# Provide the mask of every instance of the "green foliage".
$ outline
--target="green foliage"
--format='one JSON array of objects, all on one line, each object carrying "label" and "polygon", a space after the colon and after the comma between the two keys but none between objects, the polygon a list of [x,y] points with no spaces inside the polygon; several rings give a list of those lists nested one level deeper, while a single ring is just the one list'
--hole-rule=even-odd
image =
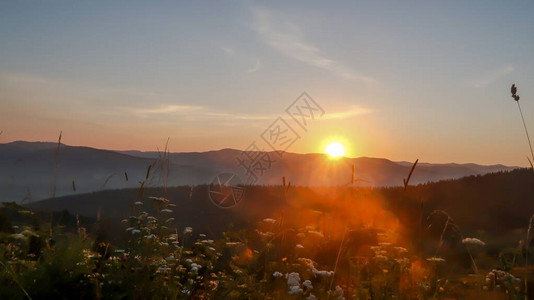
[{"label": "green foliage", "polygon": [[[518,299],[524,296],[520,279],[513,274],[519,266],[524,268],[521,249],[504,249],[500,254],[501,270],[487,266],[474,275],[469,263],[469,256],[474,265],[477,258],[476,243],[483,244],[479,239],[466,239],[470,244],[461,251],[447,244],[462,234],[447,213],[444,222],[434,220],[430,227],[442,238],[433,245],[434,252],[448,258],[426,256],[417,250],[415,244],[399,239],[390,222],[376,221],[373,228],[361,219],[345,223],[347,211],[335,209],[319,211],[302,208],[287,208],[276,213],[276,217],[264,219],[252,228],[236,230],[231,226],[218,238],[209,237],[189,227],[178,230],[173,216],[176,206],[164,198],[151,197],[142,201],[133,202],[130,216],[122,221],[125,239],[117,239],[107,231],[105,221],[88,220],[73,216],[66,212],[53,215],[53,219],[62,220],[63,224],[43,222],[44,216],[12,203],[5,204],[0,209],[0,269],[0,299],[284,299],[430,299],[451,298],[489,299],[506,295],[510,299]],[[468,261],[467,267],[459,268],[451,252]],[[383,211],[377,205],[376,209],[383,218]],[[367,209],[377,204],[369,201]],[[370,217],[348,214],[354,218]],[[93,224],[88,231],[83,224]]]}]

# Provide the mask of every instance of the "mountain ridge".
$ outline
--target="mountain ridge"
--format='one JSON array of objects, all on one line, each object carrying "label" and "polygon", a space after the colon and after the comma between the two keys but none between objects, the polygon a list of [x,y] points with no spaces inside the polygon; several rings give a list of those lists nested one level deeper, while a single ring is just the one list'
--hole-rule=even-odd
[{"label": "mountain ridge", "polygon": [[[180,152],[168,153],[168,171],[160,169],[161,165],[156,163],[161,152],[151,151],[117,151],[61,144],[57,153],[58,143],[16,141],[10,143],[0,144],[0,189],[4,191],[0,196],[0,201],[28,202],[58,196],[99,191],[107,189],[136,188],[145,180],[148,167],[151,166],[150,177],[145,183],[147,187],[209,184],[216,175],[222,173],[233,173],[238,175],[244,183],[248,177],[244,169],[238,165],[237,158],[244,158],[242,151],[228,148],[203,152]],[[264,170],[255,169],[258,176],[257,185],[281,185],[283,176],[293,185],[351,185],[352,169],[354,165],[354,176],[358,185],[369,186],[401,186],[413,163],[403,162],[395,162],[388,159],[367,157],[330,159],[327,155],[318,153],[301,154],[286,152],[280,157],[278,152],[267,152],[274,162],[269,166],[263,165]],[[515,169],[516,167],[497,165],[419,163],[410,180],[411,185],[421,183]]]}]

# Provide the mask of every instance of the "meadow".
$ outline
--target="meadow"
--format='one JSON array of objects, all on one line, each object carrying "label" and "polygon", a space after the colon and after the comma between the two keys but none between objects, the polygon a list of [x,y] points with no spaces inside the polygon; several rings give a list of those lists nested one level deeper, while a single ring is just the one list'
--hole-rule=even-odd
[{"label": "meadow", "polygon": [[534,208],[528,201],[532,194],[534,175],[529,168],[399,188],[375,188],[348,186],[328,187],[248,186],[243,200],[234,209],[220,209],[209,203],[207,186],[127,189],[51,199],[22,206],[14,203],[4,203],[0,209],[1,275],[0,297],[7,299],[260,299],[526,299],[534,289],[534,275],[528,259],[530,239],[529,214]]}]

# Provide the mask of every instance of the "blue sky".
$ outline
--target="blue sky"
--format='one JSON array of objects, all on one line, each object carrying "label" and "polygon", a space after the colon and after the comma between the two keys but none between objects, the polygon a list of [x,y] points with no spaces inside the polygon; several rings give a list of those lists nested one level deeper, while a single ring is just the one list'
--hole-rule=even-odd
[{"label": "blue sky", "polygon": [[337,2],[305,1],[151,2],[4,1],[0,6],[0,142],[19,140],[56,140],[61,129],[64,143],[111,149],[131,149],[152,150],[163,146],[169,136],[172,151],[202,151],[229,147],[243,149],[258,136],[304,90],[326,110],[325,117],[315,121],[289,151],[306,153],[321,151],[325,140],[340,139],[348,146],[350,156],[369,156],[412,161],[498,163],[526,166],[528,149],[518,110],[509,93],[511,83],[517,83],[527,124],[534,131],[534,91],[531,84],[534,80],[534,6],[533,2],[453,1],[440,2],[358,1]]}]

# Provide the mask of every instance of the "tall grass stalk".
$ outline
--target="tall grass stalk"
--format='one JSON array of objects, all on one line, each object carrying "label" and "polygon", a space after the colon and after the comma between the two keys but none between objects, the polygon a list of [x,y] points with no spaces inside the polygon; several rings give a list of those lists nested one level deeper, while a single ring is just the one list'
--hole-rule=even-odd
[{"label": "tall grass stalk", "polygon": [[17,285],[23,292],[27,297],[27,298],[31,300],[32,299],[25,289],[24,288],[18,281],[16,278],[16,274],[7,266],[1,261],[0,260],[0,264],[5,268],[6,272],[11,273],[13,280]]},{"label": "tall grass stalk", "polygon": [[337,273],[337,268],[342,251],[343,247],[343,246],[347,232],[347,228],[345,228],[341,242],[339,247],[338,252],[335,263],[334,268],[334,272],[331,279],[329,289],[332,290],[334,279]]},{"label": "tall grass stalk", "polygon": [[169,150],[168,145],[170,138],[168,136],[163,153],[158,153],[159,156],[160,170],[163,183],[164,191],[164,197],[167,197],[167,183],[170,169],[170,165]]},{"label": "tall grass stalk", "polygon": [[[520,112],[521,117],[524,127],[531,154],[531,156],[533,159],[534,161],[534,152],[531,143],[529,135],[527,128],[522,111],[519,101],[516,101],[518,106],[518,108]],[[532,162],[529,158],[529,161],[531,164],[532,167]]]},{"label": "tall grass stalk", "polygon": [[58,174],[60,162],[60,151],[62,135],[62,130],[59,135],[57,146],[55,153],[55,165],[54,174],[52,182],[52,187],[51,198],[54,199],[56,195],[56,185]]},{"label": "tall grass stalk", "polygon": [[[438,254],[444,242],[445,233],[450,229],[458,235],[463,242],[464,237],[460,230],[460,229],[453,219],[446,211],[442,210],[434,210],[427,218],[428,221],[431,216],[439,214],[443,215],[447,217],[447,219],[444,225],[440,238],[438,247],[436,251],[436,255]],[[468,244],[464,244],[467,251],[473,267],[475,274],[478,274],[478,268],[472,254]],[[430,225],[427,229],[431,227]]]},{"label": "tall grass stalk", "polygon": [[529,299],[528,298],[528,259],[530,240],[530,234],[532,227],[534,219],[534,215],[532,215],[529,221],[529,225],[527,230],[527,234],[525,242],[525,267],[524,280],[525,296],[525,300]]},{"label": "tall grass stalk", "polygon": [[[516,102],[517,103],[520,114],[524,127],[531,154],[531,157],[533,161],[534,159],[534,153],[530,139],[528,131],[524,117],[522,111],[519,101],[520,97],[517,93],[517,88],[514,83],[511,87],[511,91],[512,97]],[[530,158],[527,157],[532,168],[534,171],[534,167]]]},{"label": "tall grass stalk", "polygon": [[417,159],[414,164],[413,164],[408,176],[405,180],[403,177],[404,189],[405,191],[409,183],[409,181],[416,166],[418,162],[418,159]]}]

